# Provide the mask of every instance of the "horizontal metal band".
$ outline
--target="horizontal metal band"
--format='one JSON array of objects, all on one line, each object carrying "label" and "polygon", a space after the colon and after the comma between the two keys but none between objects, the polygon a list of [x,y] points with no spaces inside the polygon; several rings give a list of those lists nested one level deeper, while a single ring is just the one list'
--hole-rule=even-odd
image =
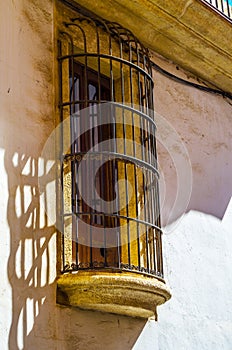
[{"label": "horizontal metal band", "polygon": [[90,57],[105,58],[110,60],[119,62],[123,64],[127,65],[131,68],[133,68],[141,73],[147,77],[151,83],[153,89],[154,83],[151,75],[142,68],[132,62],[126,60],[120,57],[110,55],[106,54],[90,53],[76,53],[78,54],[73,54],[60,56],[58,57],[58,61],[62,61],[67,59],[81,57]]},{"label": "horizontal metal band", "polygon": [[[162,229],[156,225],[153,224],[146,221],[131,217],[126,217],[128,216],[121,215],[114,213],[110,214],[106,214],[103,212],[96,212],[98,213],[90,212],[75,212],[71,213],[66,213],[61,216],[66,217],[70,217],[74,215],[77,216],[103,216],[109,218],[114,218],[126,220],[135,222],[141,224],[146,225],[144,226],[149,226],[149,228],[157,230],[162,234]],[[116,225],[115,229],[117,227]],[[106,228],[107,230],[107,227]]]},{"label": "horizontal metal band", "polygon": [[[89,103],[94,103],[95,105],[99,105],[99,103],[102,103],[112,105],[118,107],[122,109],[125,109],[130,111],[134,114],[136,114],[143,118],[147,120],[153,125],[155,129],[157,128],[155,122],[150,116],[143,112],[128,105],[121,103],[109,101],[101,100],[100,102],[95,100],[75,100],[73,101],[69,101],[59,104],[59,107],[72,106],[78,104],[82,104],[86,102]],[[81,110],[70,115],[71,118],[81,118],[81,113],[85,112],[87,108],[93,107],[92,105],[83,109],[79,109]],[[152,112],[154,112],[153,109]]]},{"label": "horizontal metal band", "polygon": [[155,167],[148,163],[144,161],[134,157],[119,153],[108,151],[96,151],[92,152],[79,152],[71,154],[66,154],[62,157],[64,161],[68,161],[72,160],[81,161],[84,157],[88,157],[92,156],[93,157],[97,155],[99,156],[103,156],[108,157],[108,160],[115,159],[119,159],[125,161],[123,162],[128,162],[149,170],[153,173],[159,178],[159,173],[157,169]]}]

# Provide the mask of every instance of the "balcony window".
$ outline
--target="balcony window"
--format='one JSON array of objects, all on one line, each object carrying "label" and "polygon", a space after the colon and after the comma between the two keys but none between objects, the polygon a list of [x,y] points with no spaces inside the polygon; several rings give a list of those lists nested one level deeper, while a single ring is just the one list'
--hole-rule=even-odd
[{"label": "balcony window", "polygon": [[89,273],[92,277],[94,272],[128,273],[156,278],[163,283],[163,269],[158,180],[159,176],[157,165],[154,112],[153,107],[153,86],[152,73],[148,50],[137,40],[131,32],[118,24],[108,22],[94,16],[78,13],[77,17],[66,20],[59,34],[59,47],[58,60],[59,64],[60,118],[61,124],[68,121],[68,127],[63,127],[60,144],[62,148],[62,169],[61,173],[62,191],[61,206],[62,228],[62,273],[74,275],[80,273]]}]

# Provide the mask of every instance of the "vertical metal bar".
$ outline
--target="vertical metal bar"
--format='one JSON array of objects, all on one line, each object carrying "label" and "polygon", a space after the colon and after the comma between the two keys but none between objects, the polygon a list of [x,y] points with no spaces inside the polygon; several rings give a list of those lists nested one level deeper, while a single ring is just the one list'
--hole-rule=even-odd
[{"label": "vertical metal bar", "polygon": [[225,11],[224,10],[224,2],[223,4],[224,0],[221,0],[221,10],[224,14]]},{"label": "vertical metal bar", "polygon": [[[156,234],[157,252],[157,263],[158,271],[161,275],[163,272],[162,258],[161,254],[162,252],[161,239],[161,231],[157,231],[156,229]],[[158,181],[156,181],[156,192],[155,190],[156,196],[156,201],[155,199],[156,207],[156,225],[161,228],[160,215],[159,200],[159,196]]]},{"label": "vertical metal bar", "polygon": [[[136,168],[136,166],[134,163],[134,175],[135,191],[135,195],[136,215],[136,219],[138,219],[139,212],[138,207],[138,186],[137,182],[138,180]],[[133,86],[133,75],[132,68],[131,65],[129,69],[130,71],[130,75],[129,73],[130,79],[130,99],[131,107],[134,108],[134,98],[133,93],[134,95]],[[138,220],[137,223],[137,242],[138,260],[138,264],[139,270],[141,270],[140,241],[140,228]],[[133,153],[134,158],[136,155],[136,151],[134,123],[134,115],[132,110],[132,117],[131,115],[132,125],[131,124],[132,132]],[[127,35],[129,47],[129,61],[133,63],[133,58],[132,43],[129,32],[127,32]]]},{"label": "vertical metal bar", "polygon": [[[81,163],[79,161],[78,166],[77,178],[78,188],[81,193],[83,193],[84,190],[83,175],[86,171],[86,166],[85,162],[82,158],[79,160],[83,162]],[[81,198],[79,204],[79,211],[81,214],[77,216],[77,220],[84,221],[85,221],[86,217],[83,214],[85,210],[86,205],[84,202],[83,198]],[[84,260],[83,253],[81,254],[78,254],[79,257],[78,262],[80,265],[84,263]],[[83,232],[78,231],[78,235],[77,239],[78,245],[78,251],[79,253],[79,236],[83,236]],[[82,151],[83,144],[82,146],[80,142],[80,151]],[[82,165],[82,169],[80,170],[79,168],[80,164]],[[80,243],[81,246],[83,244],[81,243]],[[81,125],[81,121],[80,119],[80,123]],[[81,251],[83,252],[83,249]],[[80,117],[81,119],[81,114]]]},{"label": "vertical metal bar", "polygon": [[[147,140],[148,150],[148,160],[149,164],[153,165],[152,162],[152,156],[151,151],[152,153],[151,146],[151,141],[150,143],[151,134],[150,121],[147,120],[147,134],[148,142]],[[147,219],[150,224],[151,220],[150,215],[150,210],[149,197],[148,192],[150,193],[151,189],[148,190],[146,185],[147,193],[147,203],[146,207],[147,215]],[[148,260],[148,234],[146,230],[146,242],[147,254],[147,258]],[[146,171],[146,181],[148,185],[148,179],[147,172],[149,171]],[[149,271],[149,267],[148,265],[148,269]],[[150,262],[149,261],[149,260],[146,261]],[[145,203],[144,204],[145,206]]]},{"label": "vertical metal bar", "polygon": [[[111,94],[110,95],[110,101],[113,102],[114,100],[114,78],[113,71],[112,60],[110,57],[110,90]],[[104,27],[107,33],[108,33],[109,47],[109,55],[112,56],[113,56],[112,38],[111,35],[112,34],[107,23],[105,21],[99,20]],[[120,44],[118,45],[121,45],[121,41],[119,39]]]},{"label": "vertical metal bar", "polygon": [[162,243],[162,231],[159,232],[160,246],[160,269],[161,277],[163,277],[163,258]]},{"label": "vertical metal bar", "polygon": [[78,217],[76,213],[75,222],[76,238],[76,266],[78,269],[79,259],[79,253],[78,238]]},{"label": "vertical metal bar", "polygon": [[[100,140],[98,140],[98,144],[99,143],[103,142],[103,137],[102,128],[106,128],[106,126],[102,124],[101,104],[101,71],[100,50],[100,44],[98,28],[96,24],[95,25],[94,23],[96,32],[97,48],[97,68],[98,66],[97,73],[97,87],[98,85],[97,92],[97,119],[98,117],[100,121],[101,122],[97,123],[100,127],[98,127],[98,129]],[[103,209],[101,206],[101,210],[104,214],[103,216],[104,228],[104,265],[107,266],[107,253],[106,244],[107,240],[106,235],[106,223],[107,219],[105,214],[106,209],[104,203],[105,199],[103,195],[105,186],[103,174],[103,168],[101,168],[100,175],[100,194],[103,198],[102,197],[101,204],[103,205]],[[102,152],[102,148],[98,146],[100,149]],[[103,164],[102,161],[101,164]]]},{"label": "vertical metal bar", "polygon": [[[155,175],[150,172],[150,182],[151,190],[150,188],[151,202],[151,218],[153,224],[155,221],[155,206],[154,189],[154,177],[157,175]],[[155,233],[153,228],[152,230],[152,237],[153,255],[153,268],[155,272],[157,267],[156,260],[156,256],[155,239]]]},{"label": "vertical metal bar", "polygon": [[229,0],[226,0],[227,7],[228,17],[230,18],[231,17],[231,13],[230,8]]},{"label": "vertical metal bar", "polygon": [[148,163],[152,165],[153,165],[152,163],[151,148],[151,124],[149,120],[147,120],[147,140],[148,156]]},{"label": "vertical metal bar", "polygon": [[[121,266],[121,258],[120,249],[121,245],[120,234],[119,230],[117,228],[117,248],[118,264],[119,269]],[[116,222],[116,217],[115,220]]]},{"label": "vertical metal bar", "polygon": [[[149,114],[148,98],[147,83],[147,77],[148,76],[144,75],[144,94],[145,108],[145,112],[148,116]],[[144,67],[146,71],[147,69],[147,63],[146,61],[147,59],[145,55],[143,55],[144,63]]]},{"label": "vertical metal bar", "polygon": [[72,183],[72,226],[72,263],[76,262],[77,257],[76,254],[77,233],[76,230],[77,226],[76,225],[76,216],[77,210],[76,203],[77,205],[76,198],[76,170],[75,172],[76,166],[76,161],[75,159],[71,161],[71,165]]},{"label": "vertical metal bar", "polygon": [[[117,127],[116,129],[117,121],[117,111],[113,104],[112,103],[110,107],[111,109],[111,121],[113,125],[113,150],[116,154],[117,152]],[[118,173],[118,164],[117,159],[116,161],[114,157],[113,162],[113,168],[114,180],[113,182],[115,186],[115,181],[117,182],[116,201],[116,214],[119,215],[120,200],[119,196]],[[117,244],[118,264],[119,269],[121,265],[121,255],[120,251],[121,243],[120,220],[115,217],[114,222],[114,227],[118,227],[117,230]],[[115,99],[114,92],[114,78],[112,60],[110,57],[110,84],[111,90],[110,99],[113,103]],[[113,56],[112,38],[111,35],[108,25],[104,24],[108,34],[109,46],[109,56]],[[121,58],[122,56],[122,45],[121,40],[119,40],[120,54]],[[113,121],[113,117],[114,115],[114,119]],[[122,71],[119,72],[122,73]]]},{"label": "vertical metal bar", "polygon": [[[90,232],[90,239],[89,244],[90,248],[89,246],[90,254],[90,258],[89,265],[91,269],[93,266],[93,251],[92,236],[92,230],[94,219],[94,213],[93,215],[91,210],[90,217],[90,228],[89,226]],[[90,165],[90,162],[89,163]]]},{"label": "vertical metal bar", "polygon": [[[138,260],[138,264],[139,272],[141,269],[141,264],[140,247],[140,234],[139,223],[137,220],[137,244]],[[136,169],[136,164],[132,164],[134,165],[135,182],[135,186],[136,200],[136,217],[137,219],[139,214],[138,209],[138,191]]]},{"label": "vertical metal bar", "polygon": [[[154,186],[152,186],[151,190],[153,209],[153,219],[156,226],[161,227],[160,213],[159,192],[159,188],[157,174],[153,174],[151,184],[154,183]],[[155,229],[155,240],[153,236],[154,261],[154,269],[157,275],[159,273],[163,277],[163,267],[162,254],[162,250],[161,231],[157,232]],[[152,128],[152,153],[154,157],[155,165],[156,170],[157,168],[157,153],[155,133],[155,125]],[[154,116],[153,95],[152,82],[151,80],[149,91],[149,105],[151,113],[151,117],[154,121]],[[152,76],[152,70],[151,66],[148,61],[148,69],[151,76]]]},{"label": "vertical metal bar", "polygon": [[[144,171],[144,176],[146,181],[143,182],[145,182],[144,194],[144,206],[147,207],[146,212],[146,216],[145,221],[151,223],[150,214],[149,210],[150,210],[149,196],[148,194],[150,190],[148,188],[148,183],[149,185],[148,178],[148,174],[149,170],[145,170],[147,171]],[[149,253],[149,244],[148,231],[148,227],[150,227],[146,225],[146,250],[147,268],[148,272],[150,272],[150,268]],[[146,195],[147,192],[147,197]]]},{"label": "vertical metal bar", "polygon": [[[161,227],[160,212],[159,194],[159,190],[158,181],[156,181],[156,194],[157,210],[157,214],[158,218],[157,219],[157,226],[160,227]],[[163,268],[162,259],[162,254],[161,237],[161,231],[159,231],[159,242],[160,248],[159,246],[160,263],[160,272],[162,273]]]},{"label": "vertical metal bar", "polygon": [[[127,164],[128,163],[124,162],[124,170],[125,184],[126,204],[125,202],[127,221],[127,257],[129,266],[131,266],[131,249],[130,242],[131,238],[130,231],[130,226],[128,200],[129,202],[128,193],[128,183],[127,168]],[[122,102],[123,108],[122,106],[123,136],[123,154],[127,154],[126,147],[126,136],[125,117],[124,112],[125,96],[124,83],[125,85],[124,76],[124,72],[122,63],[120,61],[120,70],[121,90],[121,94]],[[120,41],[120,58],[123,58],[123,46],[121,40]]]},{"label": "vertical metal bar", "polygon": [[131,264],[131,254],[130,237],[130,223],[129,216],[128,199],[128,185],[127,180],[128,182],[127,171],[127,164],[128,163],[124,162],[124,168],[125,184],[126,204],[125,202],[126,206],[127,226],[127,243],[128,257],[128,261],[129,267]]},{"label": "vertical metal bar", "polygon": [[[91,269],[93,266],[93,247],[92,238],[93,234],[92,229],[93,224],[97,222],[96,207],[96,192],[94,189],[94,193],[89,195],[93,196],[93,204],[91,201],[91,206],[93,205],[95,207],[91,207],[90,219],[90,235],[89,240],[90,238],[89,245],[90,256],[90,260],[89,264]],[[95,112],[94,110],[95,106],[94,102],[89,102],[89,108],[88,106],[89,114],[89,121],[92,121],[92,125],[90,125],[90,127],[89,134],[91,131],[90,139],[91,137],[92,144],[88,145],[94,149],[95,151],[95,120],[94,122],[95,116]],[[89,171],[89,175],[94,173],[95,169],[95,157],[93,157],[92,163],[89,159],[89,167],[90,167]],[[93,100],[93,98],[90,94],[90,85],[88,91],[88,96],[89,100]],[[93,165],[93,167],[90,166]],[[94,179],[91,180],[94,181]]]},{"label": "vertical metal bar", "polygon": [[[83,101],[84,100],[85,101],[80,104],[80,110],[84,108],[87,108],[88,90],[88,80],[87,71],[88,59],[86,54],[84,58],[84,80],[83,77],[83,72],[81,68],[81,73],[80,86],[81,86],[79,99]],[[82,142],[84,137],[82,134],[84,128],[84,130],[87,128],[83,127],[86,122],[83,118],[83,112],[80,111],[80,133],[79,131],[80,137],[80,150],[81,152],[86,151],[85,146],[86,148],[86,142]],[[82,185],[81,186],[82,192],[84,187],[83,182],[86,171],[86,162],[82,160],[83,164],[82,163],[82,168],[80,176],[80,180],[78,186]],[[87,51],[87,46],[86,37],[84,32],[82,28],[81,28],[83,32],[84,48],[84,52],[86,53]],[[82,203],[81,208],[81,209],[82,214],[85,210],[83,209],[87,207],[82,198],[81,203]],[[83,265],[86,261],[86,257],[84,257],[82,252],[82,263],[81,261],[79,262]],[[88,216],[86,217],[82,215],[81,216],[81,220],[85,220],[88,222]],[[81,233],[82,235],[85,233]],[[83,86],[83,91],[82,89]]]},{"label": "vertical metal bar", "polygon": [[[70,51],[71,59],[71,79],[70,94],[70,125],[71,131],[70,129],[71,139],[71,154],[75,154],[76,145],[75,132],[75,128],[74,124],[75,120],[73,117],[73,113],[75,112],[75,90],[74,69],[74,59],[73,55],[74,53],[73,42],[71,42],[71,53]],[[75,159],[71,161],[71,170],[72,178],[71,187],[71,192],[72,204],[71,202],[72,210],[72,264],[75,260],[76,263],[76,229],[76,218],[75,214],[77,211],[76,204],[76,175],[75,173],[76,161]]]},{"label": "vertical metal bar", "polygon": [[107,267],[108,266],[107,259],[107,255],[106,240],[106,220],[105,213],[103,213],[103,229],[104,231],[103,236],[104,242],[103,246],[104,244],[104,250],[103,248],[104,254],[104,267]]},{"label": "vertical metal bar", "polygon": [[[144,171],[146,175],[146,171],[144,169],[143,176],[143,197],[144,213],[144,221],[147,222],[147,206],[146,189],[145,178]],[[146,254],[146,259],[147,257],[148,246],[147,231],[147,226],[144,227],[146,227],[145,234],[145,238]],[[148,261],[147,262],[148,264]]]},{"label": "vertical metal bar", "polygon": [[[59,99],[60,119],[60,129],[61,127],[60,134],[60,159],[62,160],[61,169],[61,199],[61,222],[62,228],[64,231],[64,208],[63,187],[63,108],[62,101],[63,97],[62,90],[63,82],[62,65],[62,61],[60,58],[58,61],[58,67],[59,87]],[[63,271],[64,269],[65,264],[64,243],[64,233],[62,236],[62,261]],[[62,44],[60,40],[58,42],[58,57],[62,57]]]},{"label": "vertical metal bar", "polygon": [[[128,200],[129,202],[128,193],[128,182],[127,169],[127,165],[125,161],[124,164],[124,170],[125,184],[126,204],[125,202],[127,221],[127,247],[128,263],[130,267],[131,265],[131,256],[130,237],[130,228],[129,213]],[[122,104],[124,107],[125,101],[125,96],[124,83],[125,85],[124,78],[124,72],[122,63],[120,61],[120,70],[121,90]],[[127,150],[126,144],[126,140],[127,140],[126,136],[125,117],[124,112],[124,108],[123,106],[122,109],[123,129],[123,154],[126,155],[127,153],[126,148]],[[120,39],[120,58],[123,58],[123,45]]]}]

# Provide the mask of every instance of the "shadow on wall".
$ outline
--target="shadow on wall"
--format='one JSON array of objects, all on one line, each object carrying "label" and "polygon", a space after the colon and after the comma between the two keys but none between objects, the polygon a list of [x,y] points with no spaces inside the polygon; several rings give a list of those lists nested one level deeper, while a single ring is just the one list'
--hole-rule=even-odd
[{"label": "shadow on wall", "polygon": [[[10,230],[10,254],[8,262],[8,278],[12,288],[12,322],[9,337],[9,349],[24,349],[27,335],[31,332],[36,319],[41,312],[43,304],[48,296],[55,293],[52,285],[54,281],[54,267],[50,264],[55,264],[54,255],[54,251],[49,248],[55,247],[54,240],[55,226],[49,226],[47,217],[40,205],[41,197],[39,193],[38,184],[39,166],[39,161],[31,156],[15,153],[5,153],[5,167],[8,178],[8,186],[9,194],[7,210],[7,217]],[[49,174],[43,175],[49,177]]]},{"label": "shadow on wall", "polygon": [[[24,349],[69,349],[100,349],[104,348],[111,349],[131,349],[139,336],[147,320],[88,311],[83,311],[75,308],[63,307],[56,305],[56,227],[50,224],[44,209],[48,205],[47,201],[46,186],[41,190],[38,186],[38,178],[44,177],[42,183],[49,183],[53,180],[52,175],[52,168],[47,166],[49,162],[35,156],[6,152],[4,161],[5,169],[7,173],[9,195],[7,209],[7,217],[10,230],[10,254],[8,262],[8,277],[12,291],[12,323],[9,331],[8,346],[9,350]],[[40,205],[43,200],[44,205]]]}]

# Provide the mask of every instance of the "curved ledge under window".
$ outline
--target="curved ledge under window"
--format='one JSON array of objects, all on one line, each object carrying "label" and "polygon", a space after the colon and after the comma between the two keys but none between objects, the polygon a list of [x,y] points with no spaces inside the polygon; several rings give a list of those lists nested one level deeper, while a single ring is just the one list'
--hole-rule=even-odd
[{"label": "curved ledge under window", "polygon": [[154,315],[157,319],[157,307],[170,299],[170,292],[163,281],[149,276],[127,272],[117,272],[113,270],[104,269],[96,271],[79,271],[76,273],[71,273],[65,274],[58,279],[58,283],[57,302],[64,305],[74,306],[83,309],[100,311],[136,317],[148,318]]}]

